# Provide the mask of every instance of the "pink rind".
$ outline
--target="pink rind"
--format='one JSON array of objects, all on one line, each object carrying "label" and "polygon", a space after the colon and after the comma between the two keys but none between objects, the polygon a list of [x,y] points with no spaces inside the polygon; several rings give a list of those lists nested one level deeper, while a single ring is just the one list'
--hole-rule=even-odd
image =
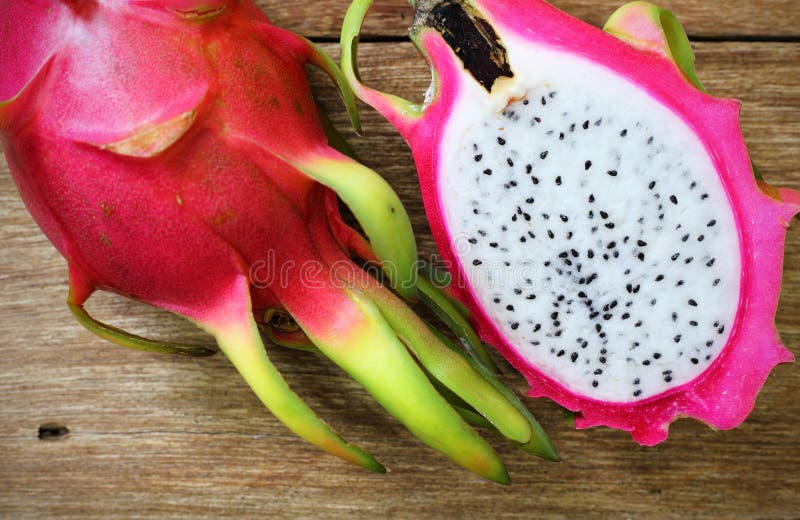
[{"label": "pink rind", "polygon": [[483,339],[493,344],[529,380],[531,397],[546,397],[577,413],[576,426],[581,429],[601,425],[630,432],[636,443],[653,446],[667,439],[669,425],[680,416],[693,417],[718,429],[736,428],[752,412],[757,394],[775,365],[793,361],[793,355],[781,344],[774,321],[780,290],[784,242],[789,220],[800,211],[800,193],[790,190],[779,190],[781,201],[769,198],[756,185],[738,118],[738,101],[714,98],[695,89],[669,60],[657,54],[638,50],[538,0],[519,0],[500,3],[479,0],[474,2],[501,35],[510,31],[603,64],[647,90],[649,94],[681,116],[704,143],[722,180],[740,229],[742,271],[740,308],[728,342],[709,369],[689,383],[643,401],[619,404],[600,402],[575,394],[530,364],[509,344],[476,302],[449,235],[439,195],[438,177],[440,132],[452,112],[464,73],[446,43],[433,31],[424,31],[419,40],[438,76],[438,89],[421,122],[407,127],[403,133],[414,153],[427,214],[439,251],[456,278],[453,291],[470,309]]}]

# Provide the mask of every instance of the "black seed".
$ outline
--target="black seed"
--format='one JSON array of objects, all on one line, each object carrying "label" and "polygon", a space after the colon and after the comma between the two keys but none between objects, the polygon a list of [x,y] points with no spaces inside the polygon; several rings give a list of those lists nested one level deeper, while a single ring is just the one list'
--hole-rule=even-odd
[{"label": "black seed", "polygon": [[540,158],[541,159],[543,160],[547,158],[549,152],[547,151],[545,151],[539,154]]},{"label": "black seed", "polygon": [[521,236],[519,240],[521,243],[525,243],[527,240],[525,236]]},{"label": "black seed", "polygon": [[593,194],[590,194],[589,199],[589,203],[593,203],[595,202],[595,198]]},{"label": "black seed", "polygon": [[482,264],[484,262],[480,261],[482,260],[476,259],[471,263],[475,266],[478,266]]},{"label": "black seed", "polygon": [[534,332],[539,332],[537,331],[541,330],[541,324],[536,324],[533,329]]},{"label": "black seed", "polygon": [[563,140],[562,141],[565,139],[565,135],[562,131],[559,135],[559,140]]},{"label": "black seed", "polygon": [[602,369],[597,369],[594,371],[594,375],[602,375],[603,372]]},{"label": "black seed", "polygon": [[500,144],[502,146],[506,144],[506,140],[501,137],[498,137],[497,140],[498,144]]},{"label": "black seed", "polygon": [[585,163],[585,170],[587,170],[587,171],[591,168],[592,164],[592,161],[588,160]]},{"label": "black seed", "polygon": [[708,228],[715,226],[717,222],[716,220],[711,220],[707,225]]},{"label": "black seed", "polygon": [[512,322],[510,326],[512,330],[517,330],[519,327],[519,323],[517,322]]},{"label": "black seed", "polygon": [[644,261],[645,259],[645,254],[643,253],[639,253],[637,256],[637,257],[640,261]]},{"label": "black seed", "polygon": [[616,247],[617,243],[614,241],[612,241],[608,243],[607,247],[608,249],[612,249]]},{"label": "black seed", "polygon": [[630,318],[630,314],[628,313],[624,313],[621,317],[622,320],[626,320]]},{"label": "black seed", "polygon": [[663,281],[665,277],[663,277],[665,276],[660,274],[660,275],[657,276],[655,280],[658,282]]},{"label": "black seed", "polygon": [[615,225],[614,223],[608,223],[604,226],[608,229],[614,229]]},{"label": "black seed", "polygon": [[705,237],[705,236],[701,234],[702,235],[698,236],[697,241],[700,242],[704,241]]},{"label": "black seed", "polygon": [[647,143],[649,145],[653,143],[654,139],[654,137],[652,136],[648,138]]},{"label": "black seed", "polygon": [[670,197],[670,201],[674,204],[676,205],[678,204],[678,200],[676,196],[675,195],[671,195]]},{"label": "black seed", "polygon": [[689,322],[690,325],[696,327],[698,326],[698,322],[693,320]]},{"label": "black seed", "polygon": [[498,247],[498,243],[494,242],[493,242],[489,244],[491,248],[496,248]]},{"label": "black seed", "polygon": [[607,219],[609,216],[609,214],[605,211],[600,211],[600,214],[603,219]]},{"label": "black seed", "polygon": [[531,204],[532,204],[536,201],[535,200],[533,197],[529,197],[531,198],[526,199],[526,203]]},{"label": "black seed", "polygon": [[590,124],[590,123],[588,120],[584,122],[582,126],[583,128],[584,129],[588,129]]},{"label": "black seed", "polygon": [[530,101],[527,99],[526,98],[523,102],[524,103],[522,104],[527,106],[528,105]]},{"label": "black seed", "polygon": [[568,222],[569,218],[565,215],[561,214],[560,217],[560,218],[564,223]]},{"label": "black seed", "polygon": [[687,301],[690,306],[697,307],[698,305],[698,304],[694,299],[691,299]]},{"label": "black seed", "polygon": [[715,259],[713,258],[708,262],[706,263],[707,267],[712,267],[715,263]]},{"label": "black seed", "polygon": [[713,282],[713,286],[715,287],[718,286],[721,281],[721,279],[717,279]]},{"label": "black seed", "polygon": [[659,353],[654,353],[653,356],[653,358],[657,360],[661,358],[663,356]]},{"label": "black seed", "polygon": [[468,238],[468,242],[472,244],[477,244],[478,240],[474,238],[470,238],[469,240]]},{"label": "black seed", "polygon": [[565,355],[565,350],[561,349],[563,350],[559,350],[557,354],[557,357],[561,357]]},{"label": "black seed", "polygon": [[483,170],[483,174],[489,176],[493,175],[492,174],[492,170],[487,168],[488,169]]},{"label": "black seed", "polygon": [[673,312],[672,315],[672,319],[674,322],[677,321],[678,315],[676,312]]},{"label": "black seed", "polygon": [[539,184],[539,179],[537,177],[533,176],[531,178],[532,183],[535,185]]},{"label": "black seed", "polygon": [[576,127],[576,123],[575,125],[574,123],[570,125],[569,130],[570,132],[574,132],[574,131]]},{"label": "black seed", "polygon": [[514,309],[514,306],[512,305],[507,305],[506,308],[508,311],[512,311],[513,313]]},{"label": "black seed", "polygon": [[555,180],[555,184],[560,186],[562,184],[562,180],[561,176],[557,176]]},{"label": "black seed", "polygon": [[606,321],[609,321],[612,317],[613,319],[613,314],[608,313],[603,315],[603,319]]},{"label": "black seed", "polygon": [[592,386],[596,388],[599,386],[599,382],[595,380],[595,381],[592,382]]},{"label": "black seed", "polygon": [[642,326],[643,324],[643,322],[641,321],[637,321],[634,326],[638,328]]},{"label": "black seed", "polygon": [[610,170],[606,172],[609,176],[616,177],[618,174],[617,170]]},{"label": "black seed", "polygon": [[683,236],[681,240],[683,241],[681,242],[687,242],[690,236],[691,235],[687,234]]},{"label": "black seed", "polygon": [[554,239],[555,235],[552,230],[548,230],[548,232],[547,232],[550,239]]},{"label": "black seed", "polygon": [[621,138],[622,137],[626,137],[628,133],[628,131],[627,129],[623,129],[620,133]]},{"label": "black seed", "polygon": [[573,363],[577,361],[578,357],[578,353],[577,352],[573,352],[571,355],[571,359]]},{"label": "black seed", "polygon": [[634,397],[637,397],[641,395],[642,394],[642,390],[636,390],[633,394]]},{"label": "black seed", "polygon": [[590,248],[587,252],[587,257],[591,259],[594,258],[595,254],[593,250],[591,249]]},{"label": "black seed", "polygon": [[649,189],[651,190],[655,188],[656,183],[655,181],[651,181],[649,185]]},{"label": "black seed", "polygon": [[672,381],[672,377],[670,376],[666,376],[664,379],[664,381],[668,383]]},{"label": "black seed", "polygon": [[536,299],[536,295],[535,294],[531,294],[527,296],[527,298],[528,300],[532,300]]},{"label": "black seed", "polygon": [[541,215],[545,220],[549,220],[550,217],[549,214],[545,213],[542,213]]},{"label": "black seed", "polygon": [[690,362],[691,361],[694,365],[695,363],[695,365],[699,363],[699,360],[696,358],[691,358]]},{"label": "black seed", "polygon": [[481,161],[483,156],[482,154],[478,154],[477,156],[476,154],[474,158],[475,162],[479,162]]},{"label": "black seed", "polygon": [[510,167],[513,167],[514,165],[514,164],[511,158],[507,158],[507,162]]},{"label": "black seed", "polygon": [[676,253],[672,255],[671,260],[674,261],[675,261],[679,258],[680,254],[678,253]]},{"label": "black seed", "polygon": [[680,335],[676,335],[673,339],[675,343],[679,343],[681,341],[682,337],[682,335],[678,334]]},{"label": "black seed", "polygon": [[642,363],[643,365],[648,366],[651,364],[650,360],[644,360]]},{"label": "black seed", "polygon": [[717,329],[718,334],[723,334],[725,329],[725,326],[723,325]]},{"label": "black seed", "polygon": [[708,199],[709,197],[710,196],[706,193],[705,192],[702,196],[701,194],[701,199],[704,200]]},{"label": "black seed", "polygon": [[493,299],[493,302],[497,304],[499,304],[501,301],[501,299],[496,297],[496,298]]}]

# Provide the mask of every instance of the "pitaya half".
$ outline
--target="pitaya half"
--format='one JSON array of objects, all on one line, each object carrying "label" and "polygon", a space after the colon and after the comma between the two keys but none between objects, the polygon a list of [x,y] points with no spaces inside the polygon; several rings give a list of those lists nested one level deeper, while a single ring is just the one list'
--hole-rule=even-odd
[{"label": "pitaya half", "polygon": [[746,418],[771,368],[793,357],[781,344],[774,323],[780,285],[784,236],[790,220],[800,209],[800,196],[794,191],[772,189],[756,182],[738,121],[740,103],[704,94],[694,73],[694,56],[685,33],[672,15],[645,1],[625,5],[611,18],[605,32],[577,20],[541,0],[418,0],[411,37],[432,66],[435,78],[422,106],[369,88],[360,82],[354,62],[358,32],[371,0],[355,0],[348,11],[342,36],[343,68],[357,95],[379,110],[398,128],[414,152],[427,213],[438,248],[454,274],[453,293],[466,303],[481,332],[530,382],[529,396],[550,398],[576,413],[578,428],[602,425],[629,431],[637,442],[651,446],[667,438],[669,424],[680,416],[692,416],[720,429],[734,428]]},{"label": "pitaya half", "polygon": [[[0,1],[0,137],[13,177],[30,212],[70,266],[70,308],[90,331],[129,347],[201,355],[207,350],[139,338],[94,320],[82,306],[96,289],[114,291],[186,317],[211,334],[264,404],[287,426],[308,441],[347,460],[378,472],[384,468],[368,454],[342,440],[292,392],[266,355],[257,322],[280,344],[303,347],[312,344],[356,379],[419,438],[467,468],[495,481],[508,481],[504,467],[489,445],[471,429],[431,382],[429,375],[468,418],[482,417],[500,433],[531,451],[550,458],[558,458],[535,420],[485,370],[446,345],[409,307],[350,260],[351,253],[380,262],[401,295],[415,299],[416,249],[408,217],[395,193],[378,175],[329,146],[307,83],[305,64],[318,65],[344,86],[339,68],[309,41],[272,25],[250,0],[138,0]],[[337,195],[349,206],[369,237],[369,243],[344,223],[337,208]],[[353,109],[352,91],[342,88],[346,103]]]}]

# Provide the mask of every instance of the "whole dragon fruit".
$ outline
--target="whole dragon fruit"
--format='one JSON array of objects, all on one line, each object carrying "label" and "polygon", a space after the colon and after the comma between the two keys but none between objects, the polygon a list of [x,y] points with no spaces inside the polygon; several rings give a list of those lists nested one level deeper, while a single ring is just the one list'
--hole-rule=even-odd
[{"label": "whole dragon fruit", "polygon": [[690,41],[672,14],[644,1],[625,5],[610,19],[605,32],[573,18],[541,0],[418,0],[411,37],[433,67],[434,79],[423,106],[369,88],[360,82],[354,62],[359,29],[371,0],[355,0],[348,11],[342,38],[344,72],[358,96],[379,110],[398,128],[413,150],[433,237],[456,279],[451,291],[465,302],[480,331],[530,381],[530,397],[549,397],[575,413],[578,428],[602,425],[629,431],[637,442],[651,446],[667,438],[669,424],[680,416],[692,416],[722,430],[739,425],[753,408],[755,397],[773,366],[793,359],[780,342],[774,321],[780,287],[783,247],[787,224],[800,209],[800,194],[786,189],[776,190],[756,180],[739,126],[739,102],[707,95],[697,80]]},{"label": "whole dragon fruit", "polygon": [[[140,349],[198,355],[209,353],[205,349],[147,340],[94,320],[82,306],[96,289],[113,291],[186,317],[217,338],[217,344],[272,413],[297,434],[325,450],[371,470],[384,471],[370,455],[342,440],[293,393],[266,355],[257,320],[276,341],[289,346],[313,346],[359,381],[384,407],[426,443],[484,477],[506,483],[508,474],[490,446],[470,428],[439,390],[468,418],[479,418],[528,451],[550,458],[558,458],[538,424],[502,384],[471,360],[450,348],[403,302],[350,260],[350,253],[381,263],[403,297],[415,299],[416,250],[408,216],[396,195],[378,175],[329,146],[304,73],[307,62],[323,68],[343,87],[341,72],[331,60],[307,40],[272,25],[250,0],[3,0],[0,7],[3,22],[0,43],[0,136],[8,163],[28,209],[70,266],[70,309],[89,330],[112,341]],[[348,205],[368,235],[369,243],[344,223],[338,211],[336,194]],[[349,109],[355,105],[351,90],[341,89]]]}]

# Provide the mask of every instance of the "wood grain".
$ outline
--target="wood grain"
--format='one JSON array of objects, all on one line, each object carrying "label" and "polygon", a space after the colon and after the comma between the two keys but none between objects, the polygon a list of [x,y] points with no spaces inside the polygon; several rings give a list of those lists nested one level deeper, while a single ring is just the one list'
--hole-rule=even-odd
[{"label": "wood grain", "polygon": [[[800,11],[795,0],[728,0],[722,1],[664,0],[657,3],[676,13],[689,34],[696,37],[713,38],[730,38],[755,37],[775,39],[800,36]],[[286,27],[314,38],[339,39],[339,31],[348,3],[341,0],[317,0],[313,1],[291,0],[279,2],[272,0],[257,0],[266,13],[275,21],[281,23]],[[413,10],[407,0],[377,0],[371,9],[364,26],[363,38],[370,39],[406,36],[408,27],[413,17]],[[554,5],[598,27],[624,2],[620,0],[553,0]]]},{"label": "wood grain", "polygon": [[[448,517],[567,518],[794,518],[800,513],[800,454],[796,448],[800,414],[800,374],[794,364],[778,367],[768,381],[749,420],[737,430],[717,433],[690,419],[674,424],[669,442],[651,449],[636,446],[627,434],[603,429],[576,432],[567,426],[558,407],[549,402],[528,400],[565,459],[557,465],[529,457],[496,439],[490,439],[507,464],[515,485],[500,488],[465,472],[414,439],[338,369],[316,355],[272,349],[272,356],[296,390],[339,431],[380,458],[392,471],[386,475],[369,474],[322,453],[292,435],[266,412],[222,355],[197,361],[130,351],[97,340],[74,323],[63,303],[66,295],[66,266],[29,217],[2,161],[0,170],[0,278],[3,288],[0,305],[0,518],[72,517],[81,518],[195,517],[390,518]],[[772,183],[800,188],[800,60],[800,43],[710,42],[696,45],[702,78],[713,92],[744,99],[743,124],[754,158]],[[351,140],[358,153],[396,187],[412,215],[423,255],[433,254],[410,155],[396,133],[375,112],[363,109],[365,137]],[[418,99],[430,77],[413,47],[406,43],[374,43],[361,46],[361,72],[370,85]],[[209,339],[183,321],[117,297],[101,294],[90,302],[94,313],[135,332],[210,344]],[[782,298],[777,323],[786,345],[800,355],[800,231],[789,232]],[[278,23],[315,34],[331,34],[337,20],[326,15],[343,9],[346,2],[271,2],[268,10]],[[741,4],[761,6],[764,17],[775,6],[788,8],[781,25],[760,26],[763,16],[744,21],[751,34],[780,34],[797,14],[788,9],[790,2],[715,2],[715,16],[692,2],[673,2],[708,29]],[[346,122],[334,90],[320,73],[312,73],[313,87],[341,129]],[[69,427],[70,434],[57,440],[39,440],[38,428],[48,422]],[[589,2],[560,2],[587,14]],[[521,391],[525,384],[506,367],[511,382]],[[594,2],[601,13],[608,2]]]}]

